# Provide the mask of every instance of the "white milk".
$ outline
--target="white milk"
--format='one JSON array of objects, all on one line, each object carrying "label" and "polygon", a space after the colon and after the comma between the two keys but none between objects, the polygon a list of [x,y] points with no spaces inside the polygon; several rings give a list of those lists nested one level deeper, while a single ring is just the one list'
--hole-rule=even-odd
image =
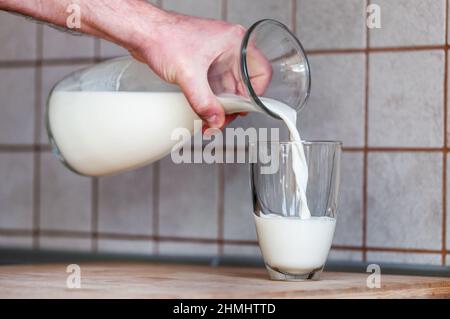
[{"label": "white milk", "polygon": [[312,217],[307,219],[303,219],[296,217],[279,217],[275,215],[261,217],[254,215],[255,219],[258,241],[266,264],[276,270],[293,274],[305,274],[322,268],[325,263],[333,238],[335,227],[335,219],[327,217]]}]

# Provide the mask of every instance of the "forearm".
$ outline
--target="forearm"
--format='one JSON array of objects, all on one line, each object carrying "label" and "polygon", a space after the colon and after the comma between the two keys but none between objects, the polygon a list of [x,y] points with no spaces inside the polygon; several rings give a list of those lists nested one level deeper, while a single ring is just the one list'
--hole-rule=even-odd
[{"label": "forearm", "polygon": [[164,25],[171,23],[171,15],[155,7],[144,1],[138,0],[23,0],[0,0],[0,9],[15,12],[63,27],[67,27],[67,19],[71,13],[67,11],[70,5],[74,4],[78,6],[80,14],[80,28],[73,29],[76,31],[96,36],[112,41],[132,50],[144,39],[148,42],[155,41],[159,38],[159,34]]}]

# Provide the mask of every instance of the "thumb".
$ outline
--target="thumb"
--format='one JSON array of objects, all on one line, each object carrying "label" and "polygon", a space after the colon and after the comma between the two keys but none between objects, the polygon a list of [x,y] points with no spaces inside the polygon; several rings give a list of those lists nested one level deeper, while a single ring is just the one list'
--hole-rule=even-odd
[{"label": "thumb", "polygon": [[207,124],[210,128],[220,128],[224,125],[225,119],[225,111],[212,91],[209,84],[206,75],[204,76],[195,76],[182,79],[179,84],[188,101],[193,109]]}]

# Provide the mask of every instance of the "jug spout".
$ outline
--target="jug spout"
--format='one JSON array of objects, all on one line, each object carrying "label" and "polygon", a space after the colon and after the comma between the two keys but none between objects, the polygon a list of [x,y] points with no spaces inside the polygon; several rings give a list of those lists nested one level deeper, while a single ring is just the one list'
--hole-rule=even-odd
[{"label": "jug spout", "polygon": [[228,52],[218,57],[211,66],[208,73],[208,79],[211,88],[216,95],[233,94],[241,96],[256,106],[262,112],[279,119],[278,115],[273,112],[264,103],[260,97],[262,96],[277,100],[293,108],[297,112],[305,105],[310,93],[311,80],[309,63],[305,52],[300,42],[295,36],[284,24],[272,19],[264,19],[253,24],[244,35],[239,52]]}]

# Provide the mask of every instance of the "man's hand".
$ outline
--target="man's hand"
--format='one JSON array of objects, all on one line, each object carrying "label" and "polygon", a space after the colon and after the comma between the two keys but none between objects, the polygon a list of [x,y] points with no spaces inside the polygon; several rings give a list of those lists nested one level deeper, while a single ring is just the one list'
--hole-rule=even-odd
[{"label": "man's hand", "polygon": [[[227,93],[244,94],[238,67],[240,45],[245,32],[244,28],[238,25],[234,25],[221,21],[196,18],[188,16],[170,13],[167,22],[161,26],[157,42],[143,42],[131,52],[136,58],[146,63],[165,81],[179,85],[196,113],[205,120],[209,127],[219,128],[237,115],[229,115],[225,120],[225,114],[223,109],[209,84],[208,71],[217,73],[216,81],[227,81]],[[227,70],[217,70],[223,67]]]}]

